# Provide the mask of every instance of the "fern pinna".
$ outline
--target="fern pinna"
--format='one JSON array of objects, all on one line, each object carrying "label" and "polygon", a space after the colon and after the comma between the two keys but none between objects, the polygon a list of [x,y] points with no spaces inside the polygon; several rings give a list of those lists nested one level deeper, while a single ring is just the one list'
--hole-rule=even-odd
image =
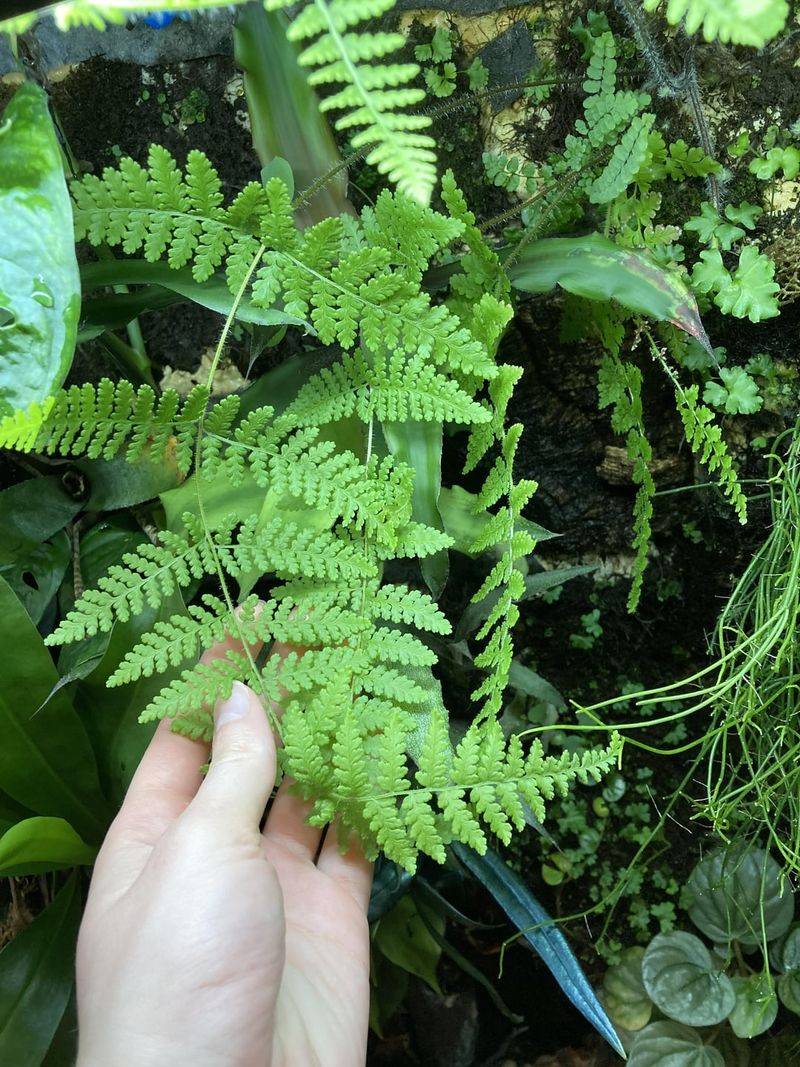
[{"label": "fern pinna", "polygon": [[[207,158],[194,151],[183,174],[164,150],[153,148],[147,171],[130,161],[73,186],[77,234],[180,267],[191,264],[197,278],[224,269],[231,289],[266,307],[277,303],[340,353],[339,359],[310,377],[280,413],[262,405],[242,417],[236,395],[211,404],[209,388],[196,388],[186,399],[124,382],[75,387],[0,423],[0,447],[97,457],[167,456],[194,481],[200,501],[212,482],[251,487],[260,500],[257,513],[208,522],[203,507],[184,515],[182,530],[169,530],[130,553],[77,602],[48,641],[53,644],[81,641],[208,577],[218,579],[223,595],[206,591],[186,611],[157,622],[128,653],[108,684],[119,685],[187,664],[143,712],[143,721],[170,716],[174,729],[197,738],[211,735],[210,707],[240,678],[282,709],[283,767],[312,802],[311,821],[357,833],[369,855],[380,851],[412,871],[420,851],[442,861],[446,843],[454,838],[483,851],[488,831],[505,841],[525,824],[526,810],[543,819],[547,801],[576,781],[597,780],[616,758],[619,745],[579,755],[546,756],[540,744],[505,738],[498,719],[513,654],[511,632],[524,586],[518,567],[535,543],[518,520],[536,485],[513,477],[513,458],[522,427],[506,427],[506,408],[521,370],[496,363],[497,344],[510,315],[507,280],[449,173],[441,183],[446,215],[401,194],[382,193],[357,222],[331,217],[302,232],[295,224],[288,190],[279,178],[247,188],[226,208],[218,179]],[[472,551],[493,548],[499,559],[475,599],[492,597],[476,662],[484,671],[474,723],[453,749],[445,709],[430,696],[435,653],[425,635],[447,636],[450,623],[427,592],[387,579],[386,566],[399,557],[421,559],[453,544],[448,534],[413,519],[414,470],[390,454],[381,424],[399,420],[469,427],[468,470],[495,453],[474,508],[489,516]],[[457,241],[468,248],[445,303],[435,304],[422,287],[424,271]],[[240,649],[209,665],[195,665],[199,651],[228,631],[240,639]],[[230,582],[249,588],[259,575],[268,595],[243,595],[234,614]]]}]

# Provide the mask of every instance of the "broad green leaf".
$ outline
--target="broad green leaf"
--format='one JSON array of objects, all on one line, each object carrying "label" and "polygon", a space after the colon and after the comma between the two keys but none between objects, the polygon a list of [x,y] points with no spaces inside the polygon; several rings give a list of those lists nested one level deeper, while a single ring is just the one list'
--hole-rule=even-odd
[{"label": "broad green leaf", "polygon": [[[475,507],[476,496],[457,485],[451,487],[442,487],[438,503],[446,533],[453,538],[455,551],[471,554],[470,546],[476,541],[491,518],[490,512],[486,510],[476,512]],[[560,536],[523,517],[516,520],[516,529],[528,532],[538,543]]]},{"label": "broad green leaf", "polygon": [[[423,921],[412,895],[404,895],[380,921],[373,939],[376,947],[395,965],[420,978],[436,991],[440,992],[436,971],[441,954],[441,948]],[[435,920],[444,930],[444,918],[436,915]]]},{"label": "broad green leaf", "polygon": [[[593,573],[598,567],[593,564],[589,564],[544,570],[524,576],[525,590],[520,600],[525,601],[533,599],[552,589],[556,589],[572,579]],[[499,598],[502,591],[498,589],[493,591],[480,602],[469,604],[463,613],[456,628],[456,639],[460,640],[472,634],[489,614]]]},{"label": "broad green leaf", "polygon": [[386,915],[409,890],[414,879],[410,873],[381,854],[375,864],[369,904],[368,919],[371,924]]},{"label": "broad green leaf", "polygon": [[71,206],[62,166],[61,156],[44,91],[32,82],[26,82],[15,92],[0,121],[0,416],[42,401],[61,386],[73,360],[80,306],[80,281],[75,253]]},{"label": "broad green leaf", "polygon": [[407,996],[409,981],[409,973],[393,963],[379,951],[373,951],[371,955],[370,968],[370,1003],[369,1024],[371,1029],[381,1037],[387,1024],[397,1011]]},{"label": "broad green leaf", "polygon": [[30,811],[22,806],[18,804],[5,794],[0,793],[0,834],[4,833],[14,825],[30,816]]},{"label": "broad green leaf", "polygon": [[[283,12],[265,10],[261,4],[249,4],[238,13],[234,33],[235,60],[243,73],[253,144],[262,164],[268,165],[277,157],[283,157],[289,164],[296,187],[295,194],[300,193],[341,163],[341,157],[329,124],[319,107],[319,101],[298,62],[297,46],[287,38],[286,29],[289,21]],[[311,200],[304,213],[313,222],[348,211],[346,170],[342,168],[324,184]]]},{"label": "broad green leaf", "polygon": [[663,268],[644,253],[624,248],[597,234],[576,238],[551,238],[530,243],[507,270],[513,287],[532,293],[547,292],[557,285],[569,292],[590,300],[606,301],[613,300],[633,312],[646,315],[658,321],[667,321],[696,339],[706,348],[710,347],[692,292],[677,272]]},{"label": "broad green leaf", "polygon": [[657,935],[646,949],[642,962],[642,977],[647,994],[664,1014],[679,1022],[694,1026],[708,1026],[721,1022],[734,1008],[736,997],[731,983],[727,976],[715,968],[709,951],[699,938],[683,930]]},{"label": "broad green leaf", "polygon": [[71,540],[65,531],[60,531],[51,540],[32,548],[13,562],[0,567],[0,575],[8,584],[20,601],[33,622],[39,624],[48,606],[58,591],[71,560]]},{"label": "broad green leaf", "polygon": [[451,848],[456,857],[490,893],[525,939],[537,953],[551,972],[561,988],[573,1004],[615,1051],[624,1056],[624,1051],[614,1027],[562,933],[551,917],[531,893],[519,876],[507,866],[498,854],[489,849],[483,857],[459,843],[452,843]]},{"label": "broad green leaf", "polygon": [[692,1028],[673,1021],[664,1021],[650,1024],[638,1033],[629,1052],[626,1067],[726,1067],[725,1061],[718,1050],[704,1044],[700,1034]]},{"label": "broad green leaf", "polygon": [[65,695],[59,692],[52,700],[46,701],[58,679],[57,671],[41,637],[18,599],[5,581],[0,577],[0,734],[3,740],[0,750],[0,789],[36,813],[67,819],[85,840],[94,844],[102,838],[108,821],[109,812],[100,788],[92,749],[83,726]]},{"label": "broad green leaf", "polygon": [[604,1000],[610,1016],[614,1023],[629,1031],[637,1031],[646,1026],[652,1016],[653,1004],[644,986],[642,975],[643,948],[636,946],[625,951],[619,964],[611,967],[604,976],[603,985]]},{"label": "broad green leaf", "polygon": [[736,997],[735,1005],[729,1016],[729,1022],[737,1037],[750,1039],[764,1033],[773,1023],[777,1015],[778,1004],[774,984],[769,975],[755,974],[748,977],[735,977],[731,979]]},{"label": "broad green leaf", "polygon": [[25,480],[0,492],[0,566],[15,560],[22,554],[46,541],[63,528],[81,508],[81,503],[66,493],[59,478],[54,475]]},{"label": "broad green leaf", "polygon": [[[441,489],[441,461],[443,442],[443,429],[441,423],[408,421],[383,423],[382,427],[389,450],[395,458],[411,467],[414,471],[413,508],[412,515],[413,520],[443,531],[444,524],[439,507],[439,500]],[[443,590],[447,580],[449,568],[449,558],[446,550],[442,550],[420,561],[422,574],[434,598],[438,598]]]},{"label": "broad green leaf", "polygon": [[0,877],[13,877],[93,864],[97,849],[86,844],[67,821],[62,819],[47,817],[32,817],[19,823],[4,833],[0,840]]},{"label": "broad green leaf", "polygon": [[55,1034],[68,1003],[72,991],[75,941],[80,920],[81,906],[77,880],[74,874],[56,897],[53,903],[0,952],[0,1063],[12,1067],[39,1067]]},{"label": "broad green leaf", "polygon": [[[128,622],[115,624],[99,662],[89,674],[81,678],[75,692],[75,705],[81,715],[94,748],[104,789],[115,806],[121,802],[131,778],[152,735],[154,727],[141,725],[138,720],[141,712],[154,696],[180,672],[179,667],[150,678],[143,677],[133,683],[111,689],[106,688],[106,680],[115,671],[125,654],[156,621],[184,611],[183,601],[177,592],[168,597],[157,612],[149,607]],[[144,536],[109,525],[104,528],[96,528],[83,540],[82,553],[87,583],[94,587],[98,579],[112,563],[118,562],[122,554],[144,540]]]},{"label": "broad green leaf", "polygon": [[[230,291],[224,278],[215,276],[205,282],[195,282],[190,269],[173,270],[165,263],[134,259],[122,259],[95,262],[86,264],[81,268],[81,281],[85,292],[101,287],[120,285],[157,285],[174,292],[185,299],[191,301],[225,316],[229,314],[233,306],[234,296]],[[236,318],[242,321],[263,325],[289,324],[311,328],[309,324],[278,309],[267,309],[256,307],[246,295],[237,308]]]},{"label": "broad green leaf", "polygon": [[779,866],[763,850],[747,849],[719,849],[706,856],[693,870],[687,886],[689,915],[696,926],[716,944],[737,940],[746,946],[755,947],[762,943],[779,937],[788,930],[794,914],[794,894],[788,882],[781,879]]}]

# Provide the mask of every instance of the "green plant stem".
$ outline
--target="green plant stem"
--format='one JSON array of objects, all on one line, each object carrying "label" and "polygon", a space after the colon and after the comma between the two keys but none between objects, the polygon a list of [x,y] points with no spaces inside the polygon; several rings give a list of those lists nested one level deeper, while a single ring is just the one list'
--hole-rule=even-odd
[{"label": "green plant stem", "polygon": [[126,344],[110,330],[100,335],[100,340],[104,345],[120,363],[126,372],[136,380],[155,387],[150,361],[147,357],[130,345]]}]

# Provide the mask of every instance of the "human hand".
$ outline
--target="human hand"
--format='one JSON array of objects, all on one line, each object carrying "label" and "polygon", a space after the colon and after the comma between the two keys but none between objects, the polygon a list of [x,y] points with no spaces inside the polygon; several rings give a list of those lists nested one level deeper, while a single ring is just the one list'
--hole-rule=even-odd
[{"label": "human hand", "polygon": [[[320,844],[322,832],[303,823],[306,806],[281,783],[262,832],[259,826],[275,781],[276,751],[267,716],[254,692],[237,682],[230,699],[216,710],[212,765],[204,780],[199,769],[208,759],[208,747],[175,734],[160,723],[98,857],[78,944],[77,981],[79,1027],[78,1067],[352,1067],[365,1063],[369,1000],[369,941],[366,915],[372,870],[357,846],[341,856],[332,833]],[[237,645],[229,640],[204,655],[206,663]]]}]

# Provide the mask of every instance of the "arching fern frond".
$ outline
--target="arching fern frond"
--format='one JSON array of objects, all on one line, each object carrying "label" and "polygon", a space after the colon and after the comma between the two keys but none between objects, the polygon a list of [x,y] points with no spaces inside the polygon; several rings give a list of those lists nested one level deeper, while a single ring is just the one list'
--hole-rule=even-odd
[{"label": "arching fern frond", "polygon": [[[789,11],[787,0],[705,0],[668,0],[666,7],[667,20],[674,25],[684,19],[687,33],[691,34],[702,28],[704,38],[708,41],[716,40],[761,48],[785,27]],[[653,11],[663,4],[663,0],[644,0],[644,10]]]},{"label": "arching fern frond", "polygon": [[[436,179],[434,139],[424,131],[430,124],[431,118],[406,110],[424,101],[424,90],[411,84],[420,71],[416,63],[382,62],[403,47],[406,38],[400,33],[355,31],[354,27],[365,20],[383,17],[394,5],[394,0],[310,0],[295,17],[286,34],[292,40],[308,43],[298,58],[302,66],[314,68],[308,79],[311,85],[340,85],[338,91],[322,100],[323,111],[336,110],[343,112],[336,122],[337,129],[358,131],[351,138],[354,149],[369,148],[366,159],[409,196],[423,203],[428,203]],[[289,0],[265,0],[268,9],[290,7]]]}]

